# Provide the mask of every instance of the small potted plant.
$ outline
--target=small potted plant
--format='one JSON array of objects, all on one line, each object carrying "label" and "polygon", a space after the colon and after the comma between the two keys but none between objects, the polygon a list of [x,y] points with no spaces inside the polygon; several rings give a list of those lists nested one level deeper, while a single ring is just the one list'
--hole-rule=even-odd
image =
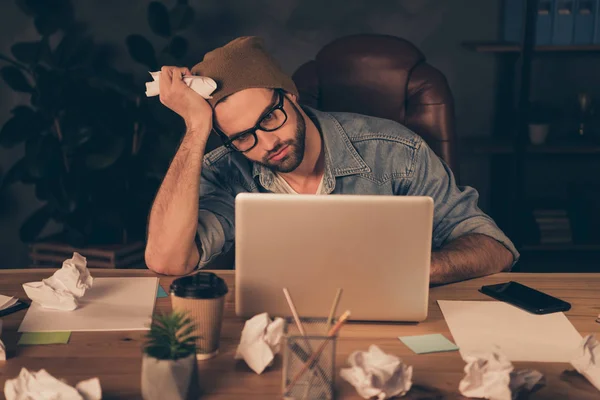
[{"label": "small potted plant", "polygon": [[196,351],[196,341],[197,337],[192,335],[195,328],[190,318],[183,313],[173,312],[168,314],[155,315],[149,331],[146,336],[147,341],[144,346],[143,352],[141,385],[142,395],[145,400],[164,399],[174,399],[183,400],[187,398],[196,386],[197,376]]}]

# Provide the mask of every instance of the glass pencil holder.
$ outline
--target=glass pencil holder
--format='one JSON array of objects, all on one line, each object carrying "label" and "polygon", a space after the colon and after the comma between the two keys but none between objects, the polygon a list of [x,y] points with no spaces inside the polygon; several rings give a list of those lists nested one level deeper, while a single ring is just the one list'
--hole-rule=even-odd
[{"label": "glass pencil holder", "polygon": [[326,318],[304,318],[300,319],[306,334],[303,336],[292,318],[286,318],[282,344],[283,352],[282,394],[284,399],[320,399],[327,400],[334,399],[334,387],[336,348],[337,336],[327,336],[327,331],[337,321],[333,320],[329,326]]}]

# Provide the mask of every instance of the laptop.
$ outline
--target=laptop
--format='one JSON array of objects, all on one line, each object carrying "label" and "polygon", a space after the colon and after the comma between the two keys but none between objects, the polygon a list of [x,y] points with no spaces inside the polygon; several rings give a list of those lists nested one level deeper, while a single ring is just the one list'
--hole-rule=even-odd
[{"label": "laptop", "polygon": [[242,317],[250,317],[266,311],[271,317],[287,317],[292,316],[282,289],[287,287],[300,317],[328,317],[338,288],[342,288],[343,292],[337,311],[338,316],[346,310],[351,312],[350,320],[379,321],[423,321],[427,316],[433,216],[433,201],[431,197],[411,196],[354,195],[302,195],[243,193],[235,198],[235,232],[236,272],[235,276],[236,314]]}]

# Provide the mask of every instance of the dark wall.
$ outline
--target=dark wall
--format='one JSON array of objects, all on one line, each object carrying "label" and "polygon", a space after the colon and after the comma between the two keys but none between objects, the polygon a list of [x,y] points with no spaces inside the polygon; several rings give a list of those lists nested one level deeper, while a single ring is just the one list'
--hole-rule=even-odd
[{"label": "dark wall", "polygon": [[[270,49],[286,71],[291,73],[305,61],[312,58],[321,47],[336,38],[347,34],[371,32],[395,35],[408,39],[421,49],[431,63],[445,74],[455,97],[458,132],[459,136],[488,135],[491,128],[495,69],[493,56],[477,54],[461,48],[461,41],[492,40],[497,38],[499,4],[497,0],[380,0],[376,1],[362,0],[256,0],[189,0],[196,13],[195,25],[184,34],[191,41],[190,65],[200,60],[205,52],[236,37],[246,35],[259,35],[265,38]],[[159,43],[158,38],[150,33],[146,20],[147,1],[143,0],[74,0],[77,19],[87,23],[96,40],[115,45],[115,62],[120,69],[134,72],[142,82],[146,77],[144,67],[131,62],[124,45],[125,37],[132,33],[141,33]],[[27,265],[27,247],[18,239],[18,230],[23,220],[39,206],[31,187],[18,184],[11,188],[5,212],[0,211],[0,267],[23,267]],[[37,36],[31,20],[20,12],[12,1],[6,0],[0,6],[0,52],[7,53],[15,41],[35,40]],[[488,175],[478,162],[465,162],[461,171],[464,183],[470,184],[482,190],[484,210]],[[4,83],[0,81],[0,125],[8,119],[10,108],[26,99],[12,92]],[[23,155],[23,148],[0,149],[0,168],[5,171]],[[50,226],[49,231],[57,228]]]}]

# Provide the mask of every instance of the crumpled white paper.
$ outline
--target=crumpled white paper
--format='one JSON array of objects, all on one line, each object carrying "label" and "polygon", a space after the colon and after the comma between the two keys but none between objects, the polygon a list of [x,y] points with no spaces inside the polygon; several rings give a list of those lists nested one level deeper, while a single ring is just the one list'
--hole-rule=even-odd
[{"label": "crumpled white paper", "polygon": [[2,340],[1,341],[2,327],[2,321],[0,318],[0,361],[5,361],[6,359],[6,351],[5,346]]},{"label": "crumpled white paper", "polygon": [[463,396],[467,397],[482,398],[493,400],[507,400],[516,399],[520,393],[533,391],[536,386],[543,386],[545,383],[545,378],[539,371],[533,370],[523,370],[515,371],[511,362],[501,353],[499,348],[490,353],[474,354],[463,357],[467,364],[464,369],[466,375],[461,381],[459,385],[459,390]]},{"label": "crumpled white paper", "polygon": [[[183,81],[193,90],[206,99],[212,99],[211,95],[217,87],[216,82],[211,78],[203,76],[188,76],[183,78]],[[147,97],[157,96],[160,92],[159,85],[161,71],[149,72],[154,80],[154,81],[146,83],[146,93]]]},{"label": "crumpled white paper", "polygon": [[359,395],[366,399],[374,397],[380,400],[390,398],[396,396],[403,396],[409,391],[412,385],[412,366],[408,366],[403,363],[401,359],[396,356],[384,353],[377,345],[370,345],[368,352],[360,351],[355,351],[349,357],[348,361],[352,368],[343,368],[340,372],[341,377],[347,381],[355,387]]},{"label": "crumpled white paper", "polygon": [[276,318],[273,322],[267,313],[262,313],[253,317],[246,322],[241,334],[241,339],[234,358],[237,359],[244,359],[250,368],[258,374],[261,374],[265,368],[272,364],[275,355],[280,352],[284,326],[284,320],[281,318]]},{"label": "crumpled white paper", "polygon": [[78,252],[74,252],[73,257],[63,262],[62,268],[58,270],[50,277],[39,282],[31,282],[23,284],[23,288],[30,299],[40,304],[45,308],[68,311],[74,310],[78,307],[78,303],[77,299],[83,297],[86,290],[92,287],[93,283],[93,279],[87,267],[86,257],[81,256]]},{"label": "crumpled white paper", "polygon": [[7,380],[4,387],[4,394],[7,400],[100,400],[102,396],[100,384],[98,378],[94,378],[79,382],[75,388],[55,378],[46,371],[42,369],[37,372],[30,372],[26,368],[22,368],[18,377],[13,379]]},{"label": "crumpled white paper", "polygon": [[526,369],[527,370],[513,370],[510,375],[510,387],[513,399],[515,399],[522,393],[526,393],[534,391],[544,386],[546,382],[543,374],[539,371]]},{"label": "crumpled white paper", "polygon": [[577,371],[588,379],[590,383],[600,390],[600,342],[596,339],[595,335],[592,334],[585,337],[582,341],[578,350],[577,357],[570,362]]}]

